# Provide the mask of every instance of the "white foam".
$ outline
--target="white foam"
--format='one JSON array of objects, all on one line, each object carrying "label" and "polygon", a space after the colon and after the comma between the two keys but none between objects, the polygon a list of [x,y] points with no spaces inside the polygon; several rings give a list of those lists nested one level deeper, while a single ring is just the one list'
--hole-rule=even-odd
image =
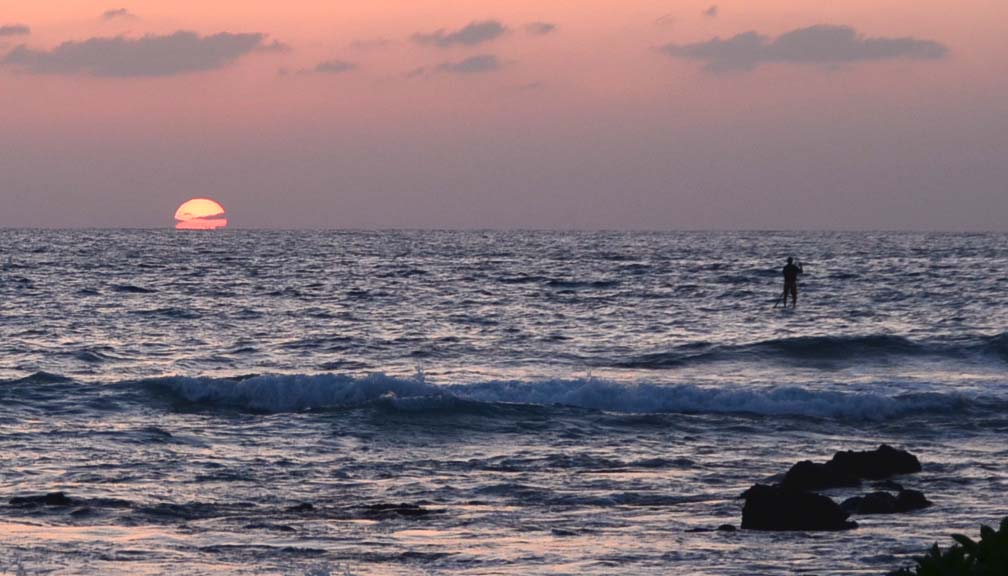
[{"label": "white foam", "polygon": [[160,381],[168,384],[172,392],[189,402],[227,406],[270,412],[285,412],[324,408],[361,406],[390,395],[409,397],[438,395],[443,394],[443,390],[417,380],[397,379],[378,374],[362,378],[324,374],[320,375],[267,375],[238,380],[206,378],[171,378]]},{"label": "white foam", "polygon": [[853,419],[879,419],[908,413],[947,407],[953,400],[946,396],[926,395],[891,397],[873,394],[806,390],[800,388],[742,389],[703,387],[692,385],[675,385],[623,384],[599,379],[529,382],[493,382],[462,387],[450,386],[453,392],[473,400],[488,402],[513,402],[543,404],[558,404],[607,411],[633,413],[687,412],[694,413],[748,413],[766,415],[788,415]]}]

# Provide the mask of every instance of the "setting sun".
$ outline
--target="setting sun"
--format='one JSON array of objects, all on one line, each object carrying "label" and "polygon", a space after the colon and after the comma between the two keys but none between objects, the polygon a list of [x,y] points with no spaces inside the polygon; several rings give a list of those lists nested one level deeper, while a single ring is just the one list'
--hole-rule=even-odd
[{"label": "setting sun", "polygon": [[174,217],[176,221],[175,229],[204,230],[218,229],[226,227],[228,223],[223,205],[213,200],[205,198],[194,198],[183,203],[177,210]]}]

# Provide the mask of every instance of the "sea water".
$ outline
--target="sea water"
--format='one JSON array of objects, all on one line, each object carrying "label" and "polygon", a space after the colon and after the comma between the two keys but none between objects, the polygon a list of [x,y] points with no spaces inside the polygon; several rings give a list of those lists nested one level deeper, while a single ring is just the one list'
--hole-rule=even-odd
[{"label": "sea water", "polygon": [[[884,574],[955,532],[971,533],[1008,513],[1008,234],[693,232],[689,233],[128,231],[3,230],[0,244],[0,573],[59,574]],[[740,522],[741,493],[753,483],[772,481],[799,459],[827,460],[836,450],[874,448],[884,442],[918,454],[924,471],[897,480],[926,494],[935,506],[911,514],[859,516],[856,530],[830,533],[697,531]],[[779,307],[784,257],[796,255],[803,265],[797,310]],[[66,505],[10,503],[13,498],[63,491]],[[837,500],[870,488],[826,491]]]}]

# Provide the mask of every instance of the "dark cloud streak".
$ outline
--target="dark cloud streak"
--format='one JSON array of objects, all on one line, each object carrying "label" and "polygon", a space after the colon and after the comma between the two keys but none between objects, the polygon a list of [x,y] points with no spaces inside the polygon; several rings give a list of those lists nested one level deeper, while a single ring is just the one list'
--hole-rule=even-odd
[{"label": "dark cloud streak", "polygon": [[16,48],[0,60],[0,64],[33,74],[72,75],[89,75],[101,77],[163,77],[222,68],[242,56],[264,47],[265,35],[257,33],[237,34],[223,32],[205,37],[188,31],[180,31],[165,36],[149,35],[138,38],[118,37],[103,38],[98,37],[80,41],[65,42],[50,50],[35,50],[22,45]]},{"label": "dark cloud streak", "polygon": [[485,54],[473,56],[456,62],[446,62],[439,65],[438,69],[443,72],[461,75],[468,75],[485,73],[498,70],[502,66],[499,60],[495,55]]},{"label": "dark cloud streak", "polygon": [[110,9],[105,11],[102,15],[102,19],[106,21],[110,21],[118,19],[125,19],[132,20],[138,17],[125,8],[119,8],[117,9]]},{"label": "dark cloud streak", "polygon": [[929,60],[944,58],[948,51],[947,47],[937,42],[910,37],[888,38],[884,37],[874,38],[862,36],[849,26],[816,25],[794,30],[772,40],[753,31],[742,33],[725,40],[717,38],[704,42],[681,45],[669,44],[660,48],[663,52],[673,57],[704,62],[706,70],[717,72],[751,70],[762,64],[776,62],[827,65],[901,58]]},{"label": "dark cloud streak", "polygon": [[280,40],[274,40],[267,44],[261,44],[255,48],[257,51],[262,52],[285,53],[290,52],[294,49],[290,45],[279,41]]},{"label": "dark cloud streak", "polygon": [[474,21],[459,30],[447,31],[443,29],[427,34],[419,33],[412,36],[415,43],[426,45],[432,45],[440,47],[448,47],[456,45],[472,46],[491,41],[501,36],[507,32],[507,28],[497,20],[487,20],[483,21]]},{"label": "dark cloud streak", "polygon": [[556,24],[541,21],[539,22],[533,22],[526,25],[525,30],[528,34],[540,36],[549,34],[555,31],[557,28]]},{"label": "dark cloud streak", "polygon": [[335,59],[319,63],[313,70],[314,72],[324,74],[339,74],[349,72],[356,69],[357,65],[351,62]]},{"label": "dark cloud streak", "polygon": [[32,32],[29,26],[18,24],[8,25],[0,26],[0,37],[28,35]]}]

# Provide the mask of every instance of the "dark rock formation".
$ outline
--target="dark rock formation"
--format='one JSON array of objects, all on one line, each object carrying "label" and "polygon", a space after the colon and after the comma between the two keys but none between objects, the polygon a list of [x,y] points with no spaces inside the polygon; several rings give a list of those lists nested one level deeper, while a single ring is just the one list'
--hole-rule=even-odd
[{"label": "dark rock formation", "polygon": [[921,468],[919,460],[909,452],[893,448],[884,444],[877,449],[869,451],[849,451],[837,452],[830,461],[820,465],[807,460],[795,464],[785,475],[782,485],[790,489],[799,490],[815,490],[838,487],[855,486],[863,479],[877,480],[900,474],[919,472]]},{"label": "dark rock formation", "polygon": [[896,512],[896,497],[887,492],[874,492],[863,496],[859,496],[846,499],[841,503],[841,507],[846,511],[853,514],[888,514]]},{"label": "dark rock formation", "polygon": [[887,492],[874,492],[866,495],[845,499],[841,506],[844,510],[853,514],[886,514],[907,512],[924,508],[932,505],[920,491],[903,489],[895,496]]},{"label": "dark rock formation", "polygon": [[877,480],[882,479],[895,475],[913,473],[921,471],[920,461],[911,453],[883,444],[878,449],[870,451],[851,451],[837,452],[827,465],[831,464],[838,470],[847,475],[865,479]]},{"label": "dark rock formation", "polygon": [[[932,505],[920,491],[906,490],[899,484],[885,479],[894,475],[918,472],[922,469],[919,460],[911,453],[884,444],[875,450],[837,452],[829,461],[822,463],[807,461],[798,462],[788,470],[780,484],[770,485],[757,484],[744,493],[745,502],[741,528],[759,530],[840,530],[858,527],[856,523],[847,519],[850,514],[889,514],[920,509]],[[815,490],[861,485],[862,480],[876,480],[874,486],[878,491],[848,499],[838,506],[831,498],[811,492]],[[882,490],[898,491],[897,495]]]},{"label": "dark rock formation", "polygon": [[899,492],[896,498],[896,506],[897,512],[906,512],[926,508],[933,504],[926,498],[922,492],[910,489],[904,489]]},{"label": "dark rock formation", "polygon": [[861,482],[858,477],[847,474],[831,465],[831,463],[821,464],[806,460],[798,463],[791,467],[786,474],[782,484],[786,488],[794,490],[817,490],[827,488],[849,486],[856,486]]},{"label": "dark rock formation", "polygon": [[849,514],[828,497],[804,491],[789,489],[779,485],[772,486],[757,484],[744,493],[745,503],[742,514],[742,528],[757,530],[791,530],[814,531],[851,529],[857,527],[857,523],[847,520]]}]

